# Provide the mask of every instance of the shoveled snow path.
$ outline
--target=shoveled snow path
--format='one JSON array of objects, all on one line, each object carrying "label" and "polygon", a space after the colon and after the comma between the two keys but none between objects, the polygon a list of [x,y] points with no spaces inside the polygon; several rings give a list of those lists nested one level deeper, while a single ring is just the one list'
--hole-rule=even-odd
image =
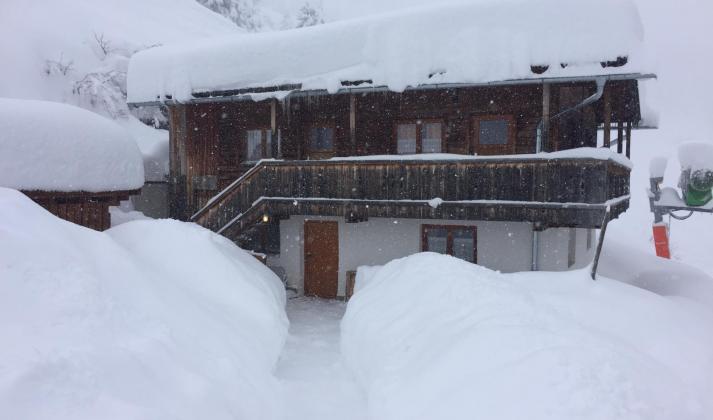
[{"label": "shoveled snow path", "polygon": [[276,375],[283,385],[284,399],[288,420],[303,420],[338,419],[343,420],[367,418],[365,396],[342,361],[340,349],[340,322],[346,309],[346,302],[300,297],[288,300],[286,308],[290,323],[289,335],[276,370]]}]

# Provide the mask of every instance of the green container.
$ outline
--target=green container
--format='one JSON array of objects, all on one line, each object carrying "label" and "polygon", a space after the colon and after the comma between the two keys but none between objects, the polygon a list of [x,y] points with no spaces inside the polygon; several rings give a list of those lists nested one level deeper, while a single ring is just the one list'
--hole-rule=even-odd
[{"label": "green container", "polygon": [[692,173],[689,179],[686,190],[685,199],[686,204],[690,206],[702,206],[713,200],[713,171],[703,171],[699,170]]},{"label": "green container", "polygon": [[713,199],[713,195],[710,189],[706,190],[698,190],[689,185],[688,190],[686,196],[686,204],[689,206],[702,206],[706,204]]}]

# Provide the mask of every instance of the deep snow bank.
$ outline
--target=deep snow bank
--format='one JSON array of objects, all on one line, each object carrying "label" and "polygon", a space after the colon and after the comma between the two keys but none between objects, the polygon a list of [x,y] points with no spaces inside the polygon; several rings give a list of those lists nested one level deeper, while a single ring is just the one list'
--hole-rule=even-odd
[{"label": "deep snow bank", "polygon": [[273,399],[280,387],[270,374],[286,337],[287,321],[283,310],[285,296],[278,279],[266,267],[222,237],[194,225],[171,221],[137,221],[100,233],[65,222],[53,216],[16,191],[0,188],[0,343],[0,419],[269,419],[278,417],[280,408]]},{"label": "deep snow bank", "polygon": [[346,361],[368,393],[371,414],[377,419],[609,419],[710,419],[710,374],[713,370],[713,341],[710,336],[713,314],[607,278],[593,283],[584,272],[502,274],[446,256],[426,252],[391,262],[374,272],[372,280],[352,298],[342,323],[342,348]]},{"label": "deep snow bank", "polygon": [[52,102],[0,98],[0,186],[26,190],[67,191],[88,191],[92,192],[140,189],[144,183],[144,172],[142,156],[136,143],[129,133],[112,121],[89,111],[73,106]]},{"label": "deep snow bank", "polygon": [[601,275],[648,290],[660,295],[684,298],[697,302],[709,308],[713,308],[713,278],[701,270],[690,265],[673,260],[660,258],[653,254],[649,254],[613,239],[607,239],[603,248],[599,268]]}]

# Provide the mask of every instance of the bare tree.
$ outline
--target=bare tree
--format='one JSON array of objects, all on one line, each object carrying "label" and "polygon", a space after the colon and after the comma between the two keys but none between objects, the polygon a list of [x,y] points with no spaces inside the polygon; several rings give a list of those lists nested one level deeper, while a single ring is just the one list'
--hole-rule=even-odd
[{"label": "bare tree", "polygon": [[114,49],[111,45],[110,41],[105,38],[104,34],[97,34],[96,31],[93,35],[96,42],[105,57],[114,51]]},{"label": "bare tree", "polygon": [[46,59],[45,62],[44,72],[48,75],[60,74],[65,76],[69,73],[73,71],[73,60],[65,60],[62,52],[57,60]]}]

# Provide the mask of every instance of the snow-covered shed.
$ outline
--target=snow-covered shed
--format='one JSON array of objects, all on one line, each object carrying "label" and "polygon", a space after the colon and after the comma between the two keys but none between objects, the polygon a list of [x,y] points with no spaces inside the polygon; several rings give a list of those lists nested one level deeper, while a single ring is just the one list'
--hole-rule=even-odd
[{"label": "snow-covered shed", "polygon": [[0,103],[0,186],[20,190],[52,213],[66,220],[98,230],[104,230],[110,226],[109,206],[116,205],[139,191],[144,182],[144,171],[142,157],[135,141],[127,131],[113,122],[96,114],[74,106],[52,102],[1,98]]}]

